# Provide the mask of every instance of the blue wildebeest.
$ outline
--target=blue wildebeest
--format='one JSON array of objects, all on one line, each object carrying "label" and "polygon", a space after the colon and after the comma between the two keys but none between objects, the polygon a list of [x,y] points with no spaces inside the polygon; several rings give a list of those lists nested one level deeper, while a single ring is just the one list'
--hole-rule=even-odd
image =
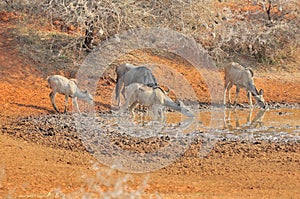
[{"label": "blue wildebeest", "polygon": [[117,66],[115,70],[117,76],[116,81],[117,83],[121,77],[128,71],[131,69],[139,67],[132,64],[127,63],[123,63],[123,64]]},{"label": "blue wildebeest", "polygon": [[130,64],[128,65],[123,65],[124,67],[122,70],[118,69],[118,71],[120,75],[122,71],[127,71],[122,75],[118,76],[118,72],[117,75],[116,94],[116,98],[118,105],[119,107],[120,105],[120,91],[122,94],[124,98],[125,96],[125,87],[133,83],[140,83],[151,87],[156,86],[158,86],[157,81],[152,72],[148,67],[142,66],[136,67]]}]

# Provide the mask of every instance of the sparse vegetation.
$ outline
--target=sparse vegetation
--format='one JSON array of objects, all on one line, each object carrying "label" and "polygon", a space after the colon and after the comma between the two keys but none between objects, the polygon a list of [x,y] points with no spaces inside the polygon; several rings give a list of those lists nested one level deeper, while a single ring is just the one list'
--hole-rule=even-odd
[{"label": "sparse vegetation", "polygon": [[[36,41],[30,42],[23,41],[22,46],[28,48],[27,52],[33,53],[35,58],[49,60],[60,63],[72,61],[76,63],[86,55],[85,51],[89,51],[100,42],[126,30],[147,27],[156,27],[169,28],[191,36],[204,47],[217,62],[223,62],[225,58],[247,57],[265,64],[280,64],[286,61],[291,61],[296,51],[299,47],[299,11],[297,7],[300,3],[294,0],[281,1],[277,0],[268,0],[244,1],[230,0],[226,1],[208,0],[174,1],[170,0],[162,1],[112,1],[108,0],[96,1],[79,0],[71,1],[45,0],[41,1],[31,0],[24,1],[16,0],[5,0],[0,6],[10,11],[21,11],[24,15],[25,22],[30,18],[36,23],[36,19],[46,18],[51,25],[52,30],[60,30],[50,36],[45,36],[38,34],[28,34]],[[35,45],[41,47],[37,52]]]}]

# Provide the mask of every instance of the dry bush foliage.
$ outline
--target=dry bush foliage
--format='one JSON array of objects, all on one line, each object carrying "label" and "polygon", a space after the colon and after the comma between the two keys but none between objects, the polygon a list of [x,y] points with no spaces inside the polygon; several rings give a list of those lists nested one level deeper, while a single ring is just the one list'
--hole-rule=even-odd
[{"label": "dry bush foliage", "polygon": [[277,63],[292,57],[295,49],[299,48],[299,9],[300,3],[296,0],[262,0],[252,1],[228,0],[224,2],[220,0],[144,0],[139,1],[129,0],[122,1],[118,0],[96,0],[92,1],[86,0],[29,0],[25,1],[17,0],[7,0],[1,5],[13,10],[19,10],[32,16],[44,16],[51,20],[54,27],[58,27],[63,31],[76,33],[59,47],[59,44],[54,44],[60,49],[55,52],[60,56],[70,56],[70,50],[72,53],[81,49],[90,49],[104,40],[112,37],[117,34],[130,29],[148,27],[156,27],[167,28],[178,31],[184,34],[191,36],[206,49],[217,62],[222,62],[224,58],[235,56],[245,56],[255,58],[259,61],[270,64]]}]

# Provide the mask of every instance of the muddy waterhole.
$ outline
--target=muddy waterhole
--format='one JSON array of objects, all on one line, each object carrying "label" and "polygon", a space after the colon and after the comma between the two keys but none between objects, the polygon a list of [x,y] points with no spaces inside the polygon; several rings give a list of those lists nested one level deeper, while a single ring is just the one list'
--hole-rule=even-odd
[{"label": "muddy waterhole", "polygon": [[177,112],[166,112],[166,121],[162,122],[156,121],[151,121],[141,116],[143,114],[136,114],[136,118],[132,119],[128,113],[120,114],[116,112],[108,113],[79,114],[75,113],[59,114],[52,114],[23,118],[17,121],[2,127],[3,132],[25,140],[55,148],[63,148],[75,151],[87,151],[97,158],[100,162],[108,166],[127,172],[141,173],[156,170],[170,164],[179,158],[185,156],[185,152],[193,145],[199,148],[197,156],[204,157],[210,153],[218,143],[228,143],[237,142],[259,144],[263,142],[282,144],[291,144],[300,142],[300,108],[285,108],[265,110],[255,109],[210,108],[205,110],[195,109],[190,110],[201,110],[195,113],[195,118],[188,118]]},{"label": "muddy waterhole", "polygon": [[[163,123],[150,121],[149,118],[142,118],[142,114],[135,117],[134,121],[130,121],[127,116],[120,117],[115,124],[135,131],[137,127],[143,130],[152,129],[155,133],[154,134],[164,131],[164,127],[174,127],[174,129],[180,131],[176,133],[177,137],[181,133],[186,134],[190,134],[194,132],[199,132],[209,134],[216,137],[222,138],[248,139],[248,141],[260,139],[260,140],[271,141],[300,141],[300,108],[285,108],[265,110],[263,109],[252,109],[214,108],[216,109],[204,110],[194,112],[196,118],[188,118],[177,112],[166,112],[166,119]],[[139,136],[146,136],[145,132],[144,134]]]}]

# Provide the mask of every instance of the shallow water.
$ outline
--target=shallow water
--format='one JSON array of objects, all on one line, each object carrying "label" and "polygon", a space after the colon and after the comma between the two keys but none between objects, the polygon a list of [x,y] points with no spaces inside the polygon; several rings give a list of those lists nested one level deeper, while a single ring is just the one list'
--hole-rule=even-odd
[{"label": "shallow water", "polygon": [[186,125],[182,131],[182,132],[187,133],[200,132],[212,136],[220,138],[231,139],[263,140],[272,141],[300,141],[300,109],[289,109],[289,108],[265,110],[257,109],[220,109],[215,109],[199,111],[195,113],[196,117],[192,119],[188,118],[177,112],[170,112],[166,113],[166,125],[175,124],[179,126]]},{"label": "shallow water", "polygon": [[236,109],[238,110],[230,109],[222,110],[204,111],[200,112],[197,115],[198,120],[202,121],[204,127],[211,126],[217,128],[230,129],[228,130],[251,128],[253,129],[258,128],[263,128],[278,127],[286,129],[286,128],[297,127],[299,128],[300,124],[300,109],[286,109],[266,110],[268,111],[257,109]]}]

